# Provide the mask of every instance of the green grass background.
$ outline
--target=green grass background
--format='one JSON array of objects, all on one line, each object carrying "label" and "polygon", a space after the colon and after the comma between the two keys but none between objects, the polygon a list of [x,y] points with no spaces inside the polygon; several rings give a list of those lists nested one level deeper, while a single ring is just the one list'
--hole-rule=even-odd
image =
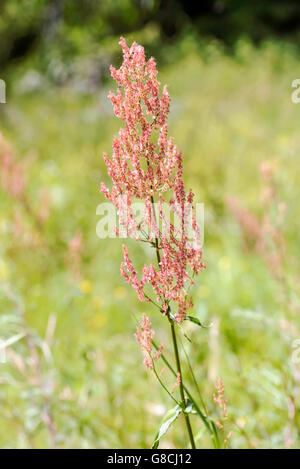
[{"label": "green grass background", "polygon": [[[208,268],[200,274],[193,291],[196,316],[205,323],[214,323],[210,329],[202,329],[193,324],[184,326],[194,343],[182,340],[191,360],[202,395],[212,415],[218,414],[212,398],[218,376],[223,377],[231,422],[226,423],[233,432],[229,446],[236,448],[257,447],[284,448],[290,427],[293,447],[299,447],[299,370],[291,362],[293,340],[300,337],[298,278],[299,281],[299,159],[300,149],[299,130],[300,106],[291,102],[291,82],[300,75],[299,55],[285,44],[268,42],[256,48],[244,41],[238,42],[234,53],[230,57],[214,42],[199,47],[187,39],[160,69],[159,80],[168,85],[172,100],[169,129],[184,157],[184,177],[187,188],[192,187],[198,201],[205,203],[205,240],[203,256]],[[167,321],[148,305],[142,304],[120,275],[121,241],[96,237],[97,205],[104,201],[99,189],[101,180],[109,183],[102,157],[103,150],[110,152],[112,139],[121,124],[113,115],[106,93],[115,86],[112,80],[91,93],[70,87],[56,88],[42,84],[33,90],[26,88],[26,69],[11,75],[7,103],[0,108],[1,131],[26,165],[27,191],[33,208],[38,205],[40,188],[47,188],[51,199],[51,212],[43,231],[43,239],[49,250],[29,247],[22,235],[17,239],[12,236],[13,212],[19,211],[29,232],[35,231],[32,222],[17,203],[1,191],[0,204],[0,319],[2,340],[21,330],[16,305],[7,298],[4,290],[9,287],[23,303],[27,322],[36,343],[42,345],[50,315],[58,319],[51,347],[51,359],[47,360],[38,344],[43,385],[30,380],[29,351],[23,338],[11,347],[21,358],[29,372],[21,373],[9,362],[0,364],[0,447],[49,447],[53,444],[42,418],[45,407],[49,407],[55,426],[55,445],[64,448],[145,448],[150,446],[163,416],[173,404],[151,374],[144,369],[141,354],[134,338],[135,318],[147,311],[153,324],[157,341],[162,341],[168,354],[171,345]],[[263,259],[253,252],[243,249],[241,232],[225,203],[227,197],[234,196],[258,217],[262,217],[260,164],[267,161],[274,165],[278,200],[286,203],[287,211],[283,229],[287,245],[284,268],[287,291],[273,278]],[[83,243],[80,280],[75,281],[66,262],[67,244],[78,230],[82,231]],[[179,418],[161,442],[161,448],[181,448],[188,444],[183,421]],[[208,447],[212,444],[199,419],[191,416],[198,447]],[[129,240],[130,251],[138,265],[152,257],[141,245]],[[295,399],[295,416],[289,418],[288,399]],[[163,377],[171,387],[174,380],[166,371]],[[187,369],[186,382],[193,388]]]}]

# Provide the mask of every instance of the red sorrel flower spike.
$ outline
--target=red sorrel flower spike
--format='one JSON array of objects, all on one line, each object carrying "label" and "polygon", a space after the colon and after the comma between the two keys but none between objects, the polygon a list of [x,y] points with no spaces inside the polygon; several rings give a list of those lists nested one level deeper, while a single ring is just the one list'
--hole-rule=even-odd
[{"label": "red sorrel flower spike", "polygon": [[162,353],[163,347],[161,344],[158,349],[154,355],[152,355],[152,341],[154,337],[155,333],[151,328],[151,323],[148,317],[143,313],[142,319],[136,329],[136,333],[135,335],[136,339],[140,345],[143,353],[145,366],[149,369],[153,369],[153,361],[159,359]]},{"label": "red sorrel flower spike", "polygon": [[20,199],[23,197],[25,189],[25,180],[24,169],[23,165],[19,162],[17,162],[10,147],[4,140],[0,133],[0,165],[1,181],[3,190],[11,197],[16,199]]},{"label": "red sorrel flower spike", "polygon": [[[121,266],[121,273],[127,282],[132,285],[141,301],[145,301],[144,285],[148,284],[152,285],[156,300],[160,303],[163,314],[167,314],[172,303],[175,307],[175,317],[178,322],[182,322],[185,318],[188,309],[192,308],[192,301],[187,293],[189,285],[193,282],[192,277],[205,268],[205,264],[201,260],[202,254],[199,242],[199,228],[192,213],[192,226],[194,243],[190,242],[185,226],[187,217],[186,203],[193,214],[193,193],[186,194],[182,177],[183,173],[182,156],[175,145],[172,138],[168,136],[167,120],[170,107],[170,97],[165,85],[160,93],[160,85],[157,79],[156,63],[152,57],[146,61],[143,47],[135,43],[129,48],[124,38],[119,41],[123,51],[123,62],[118,71],[111,65],[111,74],[119,86],[116,93],[109,92],[109,98],[113,105],[115,115],[123,121],[125,125],[113,141],[113,151],[110,159],[104,152],[104,161],[113,184],[111,191],[102,183],[101,190],[107,199],[114,203],[119,215],[119,220],[127,235],[131,236],[137,227],[132,206],[135,200],[142,200],[144,204],[144,218],[139,227],[141,233],[146,233],[144,241],[150,243],[156,248],[158,264],[156,268],[152,264],[144,266],[140,280],[130,259],[127,248],[123,247],[124,261]],[[167,236],[162,228],[166,226],[162,208],[165,203],[174,216],[178,216],[180,223],[179,229],[169,222]],[[155,199],[159,204],[159,209],[156,215],[154,208]]]}]

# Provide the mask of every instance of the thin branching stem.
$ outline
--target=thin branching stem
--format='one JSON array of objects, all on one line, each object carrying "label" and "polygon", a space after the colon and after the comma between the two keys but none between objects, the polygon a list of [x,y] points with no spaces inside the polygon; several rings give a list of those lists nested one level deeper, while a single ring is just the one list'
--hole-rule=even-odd
[{"label": "thin branching stem", "polygon": [[187,352],[181,340],[180,339],[180,343],[185,355],[188,365],[189,370],[191,374],[192,378],[198,393],[200,401],[207,417],[208,414],[207,409],[206,407],[200,391],[197,380],[196,379],[192,366]]},{"label": "thin branching stem", "polygon": [[178,401],[175,398],[169,391],[160,378],[157,372],[155,366],[154,361],[152,358],[153,370],[155,375],[158,381],[163,388],[171,398],[173,400],[174,400],[177,405],[180,405]]},{"label": "thin branching stem", "polygon": [[[176,333],[174,325],[174,323],[169,317],[170,327],[171,325],[171,330],[173,345],[175,356],[177,370],[180,375],[180,391],[181,401],[184,408],[185,410],[186,406],[185,396],[184,394],[183,379],[182,375],[180,359],[177,342]],[[184,414],[186,425],[188,432],[191,444],[192,449],[196,449],[195,443],[191,426],[189,416],[185,411]]]},{"label": "thin branching stem", "polygon": [[[180,388],[181,404],[184,410],[184,415],[185,421],[191,444],[192,449],[196,449],[194,438],[190,421],[189,416],[185,411],[186,406],[186,402],[184,392],[183,379],[181,370],[181,366],[177,343],[176,334],[174,323],[170,318],[170,307],[168,306],[167,316],[169,320],[171,328],[172,339],[174,352],[175,356],[177,371],[180,375]],[[157,235],[155,237],[156,254],[157,258],[158,266],[160,266],[161,260],[159,247]],[[152,195],[151,200],[153,215],[155,221],[156,227],[157,225],[154,203],[154,199]]]},{"label": "thin branching stem", "polygon": [[[213,422],[208,420],[208,417],[203,414],[200,409],[195,399],[187,387],[183,384],[183,387],[186,394],[188,398],[193,404],[194,408],[212,437],[215,448],[218,448],[217,436],[213,428]],[[165,364],[174,376],[176,377],[176,372],[174,368],[170,363],[164,354],[162,352],[161,357],[161,358]],[[158,350],[158,346],[154,340],[152,340],[152,343],[155,349]]]}]

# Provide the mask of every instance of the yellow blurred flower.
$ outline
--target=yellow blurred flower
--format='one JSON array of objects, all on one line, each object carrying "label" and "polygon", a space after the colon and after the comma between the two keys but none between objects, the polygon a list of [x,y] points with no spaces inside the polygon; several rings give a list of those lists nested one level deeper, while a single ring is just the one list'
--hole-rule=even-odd
[{"label": "yellow blurred flower", "polygon": [[92,284],[89,280],[85,279],[80,282],[79,287],[80,291],[85,294],[89,294],[91,292],[92,288]]},{"label": "yellow blurred flower", "polygon": [[228,257],[221,257],[219,260],[218,264],[220,269],[223,270],[229,270],[231,267],[231,259]]},{"label": "yellow blurred flower", "polygon": [[117,299],[123,299],[127,296],[127,292],[126,288],[125,288],[121,286],[117,286],[114,290],[114,294]]},{"label": "yellow blurred flower", "polygon": [[7,265],[4,260],[0,259],[0,280],[7,280],[9,275],[9,271]]},{"label": "yellow blurred flower", "polygon": [[107,321],[107,317],[104,313],[100,312],[99,312],[92,317],[90,321],[90,326],[93,328],[99,328],[105,325]]},{"label": "yellow blurred flower", "polygon": [[211,291],[209,287],[205,285],[201,285],[198,289],[197,293],[199,298],[204,299],[209,297],[211,293]]},{"label": "yellow blurred flower", "polygon": [[94,296],[92,299],[92,304],[95,309],[99,309],[103,304],[103,302],[102,298],[98,296]]}]

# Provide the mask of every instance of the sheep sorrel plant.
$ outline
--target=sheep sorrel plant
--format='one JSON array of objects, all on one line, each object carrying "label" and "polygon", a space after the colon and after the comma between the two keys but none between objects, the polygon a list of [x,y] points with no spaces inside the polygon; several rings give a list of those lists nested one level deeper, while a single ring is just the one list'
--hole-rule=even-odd
[{"label": "sheep sorrel plant", "polygon": [[[220,447],[220,431],[214,421],[208,415],[203,402],[199,406],[184,383],[176,328],[182,330],[182,321],[189,320],[201,326],[198,319],[186,314],[194,306],[188,291],[194,282],[194,277],[206,267],[202,259],[199,227],[193,202],[194,195],[191,190],[187,195],[184,187],[183,176],[182,156],[168,134],[167,118],[169,113],[170,96],[165,85],[160,95],[160,92],[155,60],[151,58],[146,62],[143,48],[135,43],[129,48],[124,38],[119,41],[123,51],[123,63],[118,71],[111,65],[111,74],[119,86],[117,94],[109,93],[109,98],[113,105],[115,115],[125,123],[125,127],[120,129],[119,136],[114,138],[112,159],[104,153],[104,159],[113,185],[111,191],[102,183],[101,190],[107,199],[113,203],[119,216],[121,230],[116,228],[116,235],[123,237],[132,237],[149,244],[156,256],[156,266],[145,264],[139,277],[131,260],[127,247],[123,245],[124,261],[121,265],[121,274],[136,291],[140,301],[151,303],[157,307],[163,318],[170,326],[176,369],[170,363],[164,355],[162,345],[158,346],[154,341],[154,335],[149,318],[144,314],[138,326],[135,336],[142,349],[145,367],[154,372],[157,379],[169,396],[177,404],[162,425],[155,439],[153,447],[158,447],[159,440],[179,414],[183,414],[191,447],[196,448],[190,418],[194,414],[199,416],[210,434],[215,447]],[[176,378],[173,389],[169,390],[162,378],[162,372],[157,371],[157,359],[161,359]],[[136,200],[143,204],[143,215],[138,220],[136,216]],[[172,224],[166,213],[166,206],[172,216]],[[175,387],[179,389],[179,400],[175,396]]]}]

